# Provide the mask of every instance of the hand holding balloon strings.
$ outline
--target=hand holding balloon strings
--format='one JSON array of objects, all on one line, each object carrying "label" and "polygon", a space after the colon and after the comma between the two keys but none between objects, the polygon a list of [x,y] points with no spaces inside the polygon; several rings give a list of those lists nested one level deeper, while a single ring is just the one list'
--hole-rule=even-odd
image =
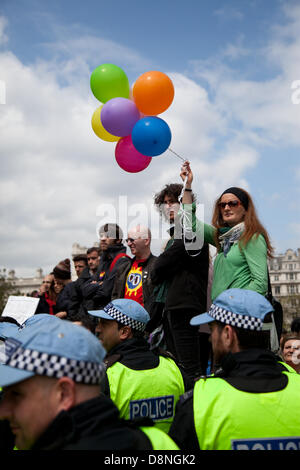
[{"label": "hand holding balloon strings", "polygon": [[[182,191],[179,197],[179,201],[181,210],[180,223],[183,230],[184,238],[184,243],[187,253],[191,256],[198,256],[202,249],[197,249],[196,253],[190,253],[191,247],[192,246],[188,247],[188,244],[192,244],[198,241],[193,230],[192,220],[193,221],[192,195],[191,191],[186,192],[186,185],[190,185],[187,189],[191,189],[193,178],[193,174],[188,160],[184,160],[184,162],[181,168],[180,177],[184,182]],[[185,208],[182,204],[186,204],[189,205]],[[183,202],[183,198],[186,200]]]}]

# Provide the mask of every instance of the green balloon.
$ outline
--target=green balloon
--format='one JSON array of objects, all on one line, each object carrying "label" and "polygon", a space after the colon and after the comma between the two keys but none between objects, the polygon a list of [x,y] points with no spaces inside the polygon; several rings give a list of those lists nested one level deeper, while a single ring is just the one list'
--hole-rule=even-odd
[{"label": "green balloon", "polygon": [[105,103],[111,99],[118,97],[129,98],[130,91],[129,82],[127,77],[124,71],[119,67],[113,64],[103,64],[95,68],[91,75],[90,82],[90,86],[92,91],[94,95],[101,103]]}]

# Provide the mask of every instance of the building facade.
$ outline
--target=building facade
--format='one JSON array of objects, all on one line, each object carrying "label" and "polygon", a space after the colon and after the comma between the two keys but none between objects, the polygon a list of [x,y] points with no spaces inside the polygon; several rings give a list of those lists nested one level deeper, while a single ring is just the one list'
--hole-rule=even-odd
[{"label": "building facade", "polygon": [[14,269],[9,271],[7,276],[7,280],[13,287],[15,292],[19,295],[31,295],[34,291],[38,291],[42,283],[43,277],[44,277],[42,269],[38,268],[34,277],[26,278],[20,278],[16,277]]},{"label": "building facade", "polygon": [[[7,280],[13,287],[14,292],[18,295],[31,295],[35,291],[39,291],[44,277],[43,270],[39,267],[33,277],[17,277],[15,270],[12,269],[4,273]],[[82,254],[86,254],[87,247],[81,245],[77,243],[72,244],[71,259],[71,272],[72,280],[76,280],[77,277],[72,260],[75,255]],[[99,246],[99,242],[95,242],[93,246]]]},{"label": "building facade", "polygon": [[270,281],[271,283],[273,296],[277,298],[282,304],[285,316],[284,321],[285,326],[288,327],[294,317],[300,317],[300,247],[296,251],[289,249],[283,254],[274,255],[274,258],[269,261],[269,267]]}]

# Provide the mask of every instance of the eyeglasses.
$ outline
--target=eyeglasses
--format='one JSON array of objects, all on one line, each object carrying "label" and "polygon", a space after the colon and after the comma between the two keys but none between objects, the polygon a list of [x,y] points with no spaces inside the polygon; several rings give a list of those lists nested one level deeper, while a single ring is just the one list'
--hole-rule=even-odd
[{"label": "eyeglasses", "polygon": [[129,243],[133,243],[137,240],[132,238],[128,238],[125,240],[127,244]]},{"label": "eyeglasses", "polygon": [[235,208],[239,206],[240,205],[240,201],[236,200],[232,201],[224,202],[219,202],[218,205],[221,209],[225,209],[225,208],[228,204],[229,208]]}]

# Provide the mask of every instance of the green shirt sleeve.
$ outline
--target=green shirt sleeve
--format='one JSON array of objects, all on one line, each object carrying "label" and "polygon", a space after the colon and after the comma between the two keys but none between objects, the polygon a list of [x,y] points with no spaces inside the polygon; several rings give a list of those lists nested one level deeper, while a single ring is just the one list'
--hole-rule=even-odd
[{"label": "green shirt sleeve", "polygon": [[243,253],[249,267],[251,275],[251,280],[247,288],[247,289],[255,291],[263,295],[265,295],[267,291],[268,285],[267,253],[267,246],[264,238],[261,234],[257,236],[257,238],[255,234],[252,238],[243,249]]},{"label": "green shirt sleeve", "polygon": [[198,236],[204,236],[204,242],[211,244],[215,246],[215,233],[216,229],[212,226],[201,221],[196,217],[196,203],[190,204],[183,204],[183,209],[184,210],[179,212],[179,216],[183,216],[183,211],[188,215],[185,220],[189,222],[188,227],[191,225],[192,227],[192,231]]}]

